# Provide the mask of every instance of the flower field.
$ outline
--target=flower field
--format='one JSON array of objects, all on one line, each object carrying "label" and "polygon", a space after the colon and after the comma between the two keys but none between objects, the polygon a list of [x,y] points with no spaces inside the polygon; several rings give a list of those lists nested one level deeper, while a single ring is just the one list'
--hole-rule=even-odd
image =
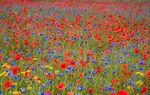
[{"label": "flower field", "polygon": [[87,0],[18,0],[1,0],[0,3],[0,55],[0,95],[150,95],[150,0],[133,0],[132,2],[129,0]]}]

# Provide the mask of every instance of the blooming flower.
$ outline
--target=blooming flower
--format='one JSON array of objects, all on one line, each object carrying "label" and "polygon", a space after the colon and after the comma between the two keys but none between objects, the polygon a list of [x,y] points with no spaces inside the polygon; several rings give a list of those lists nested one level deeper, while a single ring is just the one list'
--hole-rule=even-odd
[{"label": "blooming flower", "polygon": [[61,69],[66,69],[67,68],[67,64],[65,63],[61,63],[60,66]]},{"label": "blooming flower", "polygon": [[86,91],[89,93],[93,93],[94,91],[94,89],[90,88],[89,87]]},{"label": "blooming flower", "polygon": [[59,82],[61,83],[57,84],[56,88],[60,90],[63,90],[65,86],[64,82]]},{"label": "blooming flower", "polygon": [[23,57],[22,56],[21,54],[17,54],[14,56],[14,60],[18,60]]},{"label": "blooming flower", "polygon": [[138,53],[139,51],[138,47],[137,49],[136,47],[134,50],[135,53]]},{"label": "blooming flower", "polygon": [[21,92],[17,91],[15,91],[11,94],[17,95],[21,95]]},{"label": "blooming flower", "polygon": [[24,42],[24,46],[25,44],[27,47],[28,43],[28,40],[24,40],[23,44]]},{"label": "blooming flower", "polygon": [[150,70],[147,70],[145,73],[145,77],[150,77]]},{"label": "blooming flower", "polygon": [[20,70],[20,66],[13,66],[11,69],[12,72],[15,76]]},{"label": "blooming flower", "polygon": [[10,80],[5,80],[3,83],[3,89],[6,90],[10,87],[12,87],[10,86],[14,83]]},{"label": "blooming flower", "polygon": [[142,94],[146,93],[147,89],[148,88],[144,85],[143,85],[140,91]]},{"label": "blooming flower", "polygon": [[129,95],[127,91],[125,90],[119,90],[117,94],[118,95]]}]

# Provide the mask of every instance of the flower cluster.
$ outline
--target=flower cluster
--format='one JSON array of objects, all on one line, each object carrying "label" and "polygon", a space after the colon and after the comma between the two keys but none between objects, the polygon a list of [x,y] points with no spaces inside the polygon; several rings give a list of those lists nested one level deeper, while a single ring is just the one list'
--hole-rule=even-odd
[{"label": "flower cluster", "polygon": [[128,0],[114,1],[84,0],[85,2],[81,0],[54,0],[50,1],[46,0],[44,1],[36,0],[2,0],[0,8],[0,19],[1,23],[0,42],[0,90],[0,95],[148,95],[150,91],[150,38],[150,20],[148,14],[150,2],[142,1],[128,2]]}]

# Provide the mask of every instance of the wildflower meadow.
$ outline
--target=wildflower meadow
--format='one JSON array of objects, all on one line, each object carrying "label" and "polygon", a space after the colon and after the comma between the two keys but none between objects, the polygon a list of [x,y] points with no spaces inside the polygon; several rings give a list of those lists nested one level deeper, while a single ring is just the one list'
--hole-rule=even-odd
[{"label": "wildflower meadow", "polygon": [[150,0],[0,0],[0,95],[150,95]]}]

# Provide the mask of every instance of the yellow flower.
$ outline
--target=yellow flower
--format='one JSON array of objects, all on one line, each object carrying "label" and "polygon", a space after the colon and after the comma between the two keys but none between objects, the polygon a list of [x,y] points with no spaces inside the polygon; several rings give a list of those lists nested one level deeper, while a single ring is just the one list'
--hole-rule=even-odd
[{"label": "yellow flower", "polygon": [[13,94],[16,95],[21,95],[21,93],[17,91],[14,91]]},{"label": "yellow flower", "polygon": [[49,68],[49,66],[45,66],[45,68]]},{"label": "yellow flower", "polygon": [[136,72],[137,75],[139,75],[143,76],[144,74],[140,72]]},{"label": "yellow flower", "polygon": [[19,75],[23,74],[24,75],[25,74],[24,70],[23,72],[16,74]]},{"label": "yellow flower", "polygon": [[50,66],[49,69],[52,70],[54,68]]},{"label": "yellow flower", "polygon": [[58,74],[59,72],[59,70],[57,70],[56,69],[55,74]]},{"label": "yellow flower", "polygon": [[6,72],[4,72],[0,74],[0,76],[6,76]]},{"label": "yellow flower", "polygon": [[18,73],[18,75],[23,74],[23,75],[27,72],[28,73],[32,71],[30,70],[26,70],[28,71],[23,71],[20,73]]},{"label": "yellow flower", "polygon": [[47,66],[44,67],[47,68],[51,70],[54,68],[52,67],[47,65]]},{"label": "yellow flower", "polygon": [[131,87],[132,86],[127,86],[127,90],[128,88],[130,91]]},{"label": "yellow flower", "polygon": [[17,83],[12,83],[15,85],[17,85]]},{"label": "yellow flower", "polygon": [[30,70],[25,71],[28,73],[32,71]]},{"label": "yellow flower", "polygon": [[38,58],[33,58],[33,61],[36,61],[37,59]]},{"label": "yellow flower", "polygon": [[137,83],[136,81],[136,85],[137,85],[141,86],[143,83],[140,79]]},{"label": "yellow flower", "polygon": [[32,87],[28,86],[27,89],[28,90],[32,90]]},{"label": "yellow flower", "polygon": [[42,83],[39,79],[38,82],[40,85]]}]

